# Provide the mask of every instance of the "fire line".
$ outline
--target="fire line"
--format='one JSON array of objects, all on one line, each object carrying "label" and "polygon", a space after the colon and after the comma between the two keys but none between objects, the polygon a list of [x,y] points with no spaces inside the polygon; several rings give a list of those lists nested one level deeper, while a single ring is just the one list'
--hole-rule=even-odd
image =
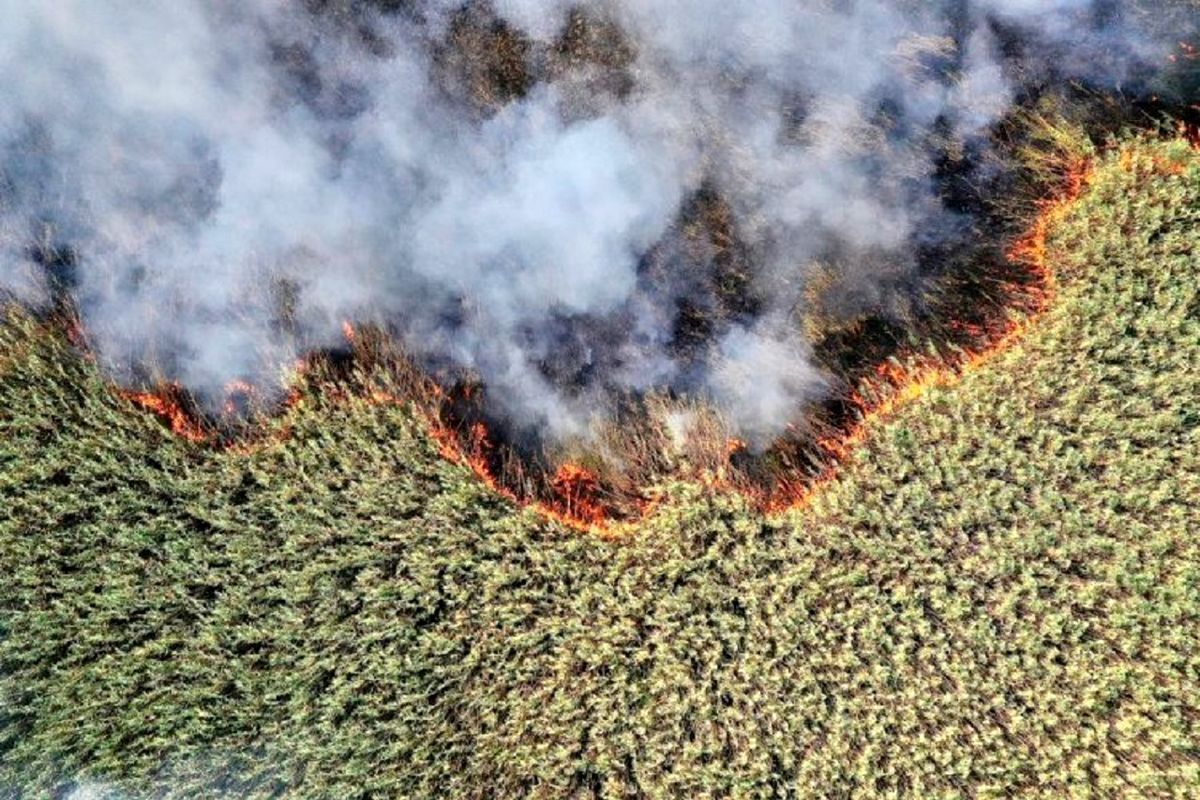
[{"label": "fire line", "polygon": [[[1024,267],[1033,280],[1029,305],[1022,317],[1005,321],[978,349],[961,351],[954,358],[900,357],[880,363],[848,398],[855,412],[845,429],[817,440],[817,446],[826,457],[826,466],[813,477],[781,478],[769,489],[748,487],[724,478],[707,481],[713,489],[734,490],[748,496],[765,514],[773,515],[806,508],[817,494],[834,480],[842,464],[866,441],[873,427],[934,388],[948,386],[1018,342],[1050,304],[1055,292],[1055,276],[1048,262],[1047,237],[1052,224],[1079,198],[1091,179],[1091,162],[1081,162],[1070,168],[1066,187],[1058,197],[1042,204],[1030,230],[1009,249],[1007,259]],[[469,468],[490,489],[519,507],[527,507],[544,517],[583,532],[610,537],[638,521],[614,521],[603,503],[599,477],[592,470],[570,462],[560,465],[549,478],[550,499],[522,497],[495,474],[490,456],[496,451],[485,424],[477,421],[461,431],[446,423],[438,409],[445,405],[444,393],[431,382],[435,410],[426,412],[429,433],[443,459]],[[122,391],[127,400],[162,419],[173,434],[196,444],[217,442],[215,431],[184,408],[182,387],[166,383],[155,391]],[[405,397],[376,390],[365,399],[376,404],[407,404]],[[342,327],[347,342],[354,347],[359,335],[348,321]],[[738,440],[729,441],[727,457],[742,451],[746,445]],[[252,386],[239,383],[228,388],[230,393],[252,394]],[[638,519],[652,512],[654,503],[640,503]],[[1200,142],[1195,130],[1185,132],[1194,143]],[[227,400],[226,413],[233,414],[232,400]]]}]

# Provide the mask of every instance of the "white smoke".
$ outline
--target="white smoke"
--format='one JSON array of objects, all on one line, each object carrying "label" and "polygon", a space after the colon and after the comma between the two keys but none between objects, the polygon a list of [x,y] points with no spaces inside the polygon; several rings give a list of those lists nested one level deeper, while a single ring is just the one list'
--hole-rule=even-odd
[{"label": "white smoke", "polygon": [[85,782],[77,785],[65,796],[64,800],[121,800],[122,796],[120,792],[109,786],[95,782]]},{"label": "white smoke", "polygon": [[[474,370],[516,425],[560,436],[579,434],[622,393],[667,387],[710,397],[758,444],[770,440],[822,385],[798,326],[807,265],[831,253],[871,298],[892,292],[864,265],[887,262],[890,277],[915,269],[913,240],[954,226],[936,188],[934,132],[970,143],[1009,109],[1019,88],[1000,54],[997,29],[1016,27],[1056,59],[1034,67],[1117,82],[1143,61],[1161,57],[1152,41],[1097,16],[1096,4],[1083,0],[925,3],[885,0],[830,3],[819,0],[594,0],[579,7],[616,25],[632,46],[631,90],[597,97],[581,112],[569,79],[535,84],[523,97],[483,114],[452,96],[435,80],[437,47],[461,4],[429,0],[414,14],[362,14],[376,46],[284,0],[162,3],[0,0],[0,287],[27,303],[47,302],[55,284],[37,262],[49,252],[73,254],[71,292],[95,346],[119,379],[129,380],[138,364],[152,363],[208,399],[233,378],[265,384],[305,349],[338,343],[342,319],[384,321],[430,364]],[[731,318],[713,332],[704,358],[682,359],[671,346],[680,305],[698,295],[695,258],[668,260],[668,277],[651,284],[642,272],[647,254],[669,242],[682,208],[702,186],[714,186],[728,204],[753,266],[748,289],[759,307],[755,318]],[[493,10],[537,46],[556,42],[576,5],[548,0],[495,0]],[[293,320],[285,324],[278,312],[280,286],[294,292]],[[566,360],[571,381],[546,365]],[[293,53],[300,66],[289,71],[279,53]]]}]

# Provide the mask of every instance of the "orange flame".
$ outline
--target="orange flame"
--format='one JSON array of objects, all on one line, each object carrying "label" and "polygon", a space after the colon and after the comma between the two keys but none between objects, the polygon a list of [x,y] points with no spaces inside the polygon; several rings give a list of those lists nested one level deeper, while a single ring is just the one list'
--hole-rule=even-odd
[{"label": "orange flame", "polygon": [[136,405],[154,414],[164,421],[174,434],[192,442],[205,442],[211,438],[211,432],[184,409],[179,400],[181,387],[173,383],[164,385],[155,391],[123,391],[122,395]]},{"label": "orange flame", "polygon": [[224,387],[225,401],[222,407],[222,415],[228,419],[236,419],[241,413],[238,403],[239,398],[252,402],[257,398],[257,389],[253,384],[240,380],[235,380],[227,383]]},{"label": "orange flame", "polygon": [[567,463],[560,466],[551,481],[551,488],[562,507],[566,516],[583,522],[590,526],[603,525],[607,519],[607,514],[599,497],[600,481],[595,473],[578,465]]},{"label": "orange flame", "polygon": [[755,498],[767,514],[806,508],[815,496],[833,480],[840,464],[864,443],[875,426],[932,389],[953,384],[964,374],[978,368],[1009,348],[1024,335],[1051,303],[1055,289],[1054,275],[1049,263],[1047,239],[1050,228],[1082,194],[1092,179],[1092,163],[1082,160],[1069,170],[1065,189],[1057,198],[1044,202],[1032,227],[1006,254],[1009,259],[1025,266],[1038,283],[1031,291],[1028,311],[1023,317],[1010,319],[992,333],[988,342],[978,350],[964,350],[951,360],[920,357],[883,362],[876,367],[874,376],[864,381],[859,391],[851,392],[850,399],[858,411],[855,423],[839,435],[818,439],[818,447],[830,457],[830,464],[812,481],[782,481],[774,489]]},{"label": "orange flame", "polygon": [[[436,407],[426,412],[428,431],[438,448],[440,456],[448,461],[468,467],[491,490],[518,506],[528,506],[544,517],[585,532],[603,535],[607,533],[611,523],[607,510],[599,498],[600,482],[596,474],[580,466],[568,463],[560,466],[549,482],[553,500],[525,501],[494,474],[490,457],[495,451],[485,423],[474,422],[467,431],[461,432],[448,425]],[[430,384],[429,390],[439,405],[445,400],[445,392],[435,384]],[[401,403],[401,398],[377,392],[373,400],[378,402]]]}]

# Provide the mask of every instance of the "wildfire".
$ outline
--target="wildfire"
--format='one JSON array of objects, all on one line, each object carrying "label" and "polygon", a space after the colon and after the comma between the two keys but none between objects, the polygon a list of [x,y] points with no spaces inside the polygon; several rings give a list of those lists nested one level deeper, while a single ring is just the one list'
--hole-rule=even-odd
[{"label": "wildfire", "polygon": [[88,346],[86,332],[80,319],[75,315],[71,315],[67,321],[66,335],[69,342],[81,353],[88,358],[92,358],[92,354],[91,350]]},{"label": "wildfire", "polygon": [[[818,474],[781,477],[770,490],[729,479],[725,470],[708,481],[714,488],[735,489],[748,495],[763,512],[772,514],[802,508],[835,477],[837,470],[866,439],[877,423],[934,388],[947,386],[1012,345],[1049,304],[1056,285],[1048,262],[1047,235],[1053,224],[1081,194],[1091,178],[1090,163],[1079,163],[1070,172],[1064,192],[1056,199],[1043,204],[1030,230],[1006,253],[1009,259],[1026,267],[1033,284],[1010,287],[1014,295],[1027,297],[1024,316],[1008,320],[992,330],[973,322],[950,322],[950,328],[983,343],[976,349],[964,349],[951,359],[909,355],[883,361],[847,398],[855,413],[843,428],[814,442],[826,465]],[[612,535],[615,526],[604,501],[604,486],[598,474],[577,463],[562,463],[545,481],[546,490],[531,497],[521,497],[497,475],[498,452],[483,421],[459,426],[448,421],[449,398],[440,386],[428,380],[416,405],[425,412],[429,431],[443,459],[468,467],[493,491],[513,502],[571,527],[600,535]],[[215,431],[185,407],[183,389],[176,384],[165,384],[154,391],[123,392],[130,401],[160,417],[175,434],[193,442],[214,442]],[[256,387],[241,381],[228,384],[222,414],[234,419],[243,415],[239,405],[256,401]],[[379,405],[404,405],[415,400],[381,389],[366,391],[365,401]],[[725,443],[726,460],[748,449],[745,441],[734,438]],[[359,334],[350,322],[343,323],[343,334],[350,346],[356,346]],[[1200,146],[1200,135],[1190,129],[1189,137]],[[640,513],[648,514],[653,505],[642,503]],[[298,376],[306,369],[303,361],[297,367]]]},{"label": "wildfire", "polygon": [[1171,63],[1176,63],[1180,61],[1193,61],[1200,60],[1200,49],[1188,42],[1178,42],[1178,52],[1166,56]]},{"label": "wildfire", "polygon": [[[203,416],[188,408],[186,391],[179,383],[166,382],[149,391],[122,390],[120,394],[135,405],[159,417],[172,433],[194,443],[210,443],[218,438],[216,429]],[[224,401],[218,419],[233,422],[244,418],[247,408],[258,402],[259,395],[256,387],[248,381],[234,380],[224,386]]]},{"label": "wildfire", "polygon": [[[1180,135],[1195,148],[1200,149],[1200,124],[1194,124],[1180,123],[1179,130]],[[1200,105],[1195,105],[1191,107],[1196,111],[1200,111]]]},{"label": "wildfire", "polygon": [[[441,457],[448,461],[469,467],[489,489],[517,505],[529,505],[541,515],[577,529],[600,535],[606,534],[610,527],[609,515],[599,497],[600,481],[595,473],[581,466],[569,463],[560,466],[548,483],[554,500],[542,500],[531,503],[525,502],[496,475],[492,465],[496,450],[485,424],[481,422],[472,423],[465,432],[458,431],[444,420],[441,412],[446,398],[444,392],[432,383],[429,389],[438,402],[426,414],[430,434],[437,446]],[[401,399],[381,392],[372,398],[377,402],[398,403]]]},{"label": "wildfire", "polygon": [[852,392],[849,399],[857,410],[856,421],[840,434],[819,439],[817,445],[829,458],[829,465],[812,481],[782,481],[771,493],[762,493],[757,499],[766,513],[779,513],[806,507],[817,493],[833,479],[837,469],[867,438],[870,431],[881,421],[893,416],[897,410],[933,389],[953,384],[964,374],[981,366],[1009,348],[1026,333],[1029,327],[1051,302],[1055,291],[1054,275],[1048,260],[1047,236],[1052,226],[1082,194],[1092,178],[1092,165],[1087,161],[1076,164],[1069,170],[1065,189],[1057,198],[1043,203],[1031,228],[1007,253],[1008,259],[1025,266],[1038,283],[1030,292],[1030,301],[1024,317],[1010,319],[992,333],[979,349],[963,349],[956,358],[935,360],[928,357],[900,358],[880,363],[858,391]]},{"label": "wildfire", "polygon": [[597,475],[593,472],[575,464],[568,463],[561,466],[556,472],[551,481],[551,487],[566,516],[572,519],[581,521],[590,526],[600,526],[607,522],[607,514],[599,496],[600,485]]},{"label": "wildfire", "polygon": [[234,380],[224,386],[225,401],[222,407],[222,415],[228,419],[237,419],[244,413],[243,405],[255,403],[257,395],[256,387],[246,381]]},{"label": "wildfire", "polygon": [[192,442],[205,442],[211,438],[211,431],[186,410],[181,401],[183,389],[177,384],[168,382],[155,391],[126,391],[121,394],[136,405],[154,414],[164,421],[174,434]]}]

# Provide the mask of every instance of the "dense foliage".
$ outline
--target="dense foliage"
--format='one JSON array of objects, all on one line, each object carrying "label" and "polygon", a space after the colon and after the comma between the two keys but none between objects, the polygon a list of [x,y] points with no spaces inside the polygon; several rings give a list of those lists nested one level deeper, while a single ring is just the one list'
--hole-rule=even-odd
[{"label": "dense foliage", "polygon": [[278,421],[268,445],[222,453],[174,438],[118,397],[61,336],[14,311],[0,332],[0,796],[39,797],[81,786],[119,787],[124,794],[361,797],[1184,797],[1200,795],[1200,518],[1200,157],[1183,142],[1138,142],[1104,158],[1087,193],[1051,230],[1050,253],[1058,272],[1057,301],[1015,347],[873,424],[869,441],[806,511],[764,520],[739,499],[676,484],[646,521],[613,542],[585,536],[513,509],[462,468],[446,462],[404,408],[312,393]]}]

